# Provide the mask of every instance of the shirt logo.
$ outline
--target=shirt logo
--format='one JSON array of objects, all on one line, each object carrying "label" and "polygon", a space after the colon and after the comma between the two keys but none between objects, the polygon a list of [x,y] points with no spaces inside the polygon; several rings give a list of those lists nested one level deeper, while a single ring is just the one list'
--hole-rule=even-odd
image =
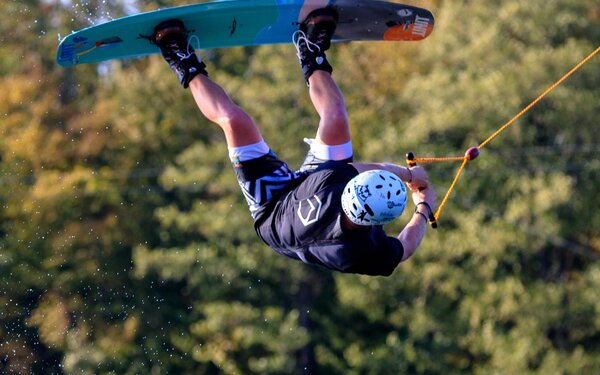
[{"label": "shirt logo", "polygon": [[298,216],[305,227],[318,221],[322,204],[320,200],[317,195],[313,196],[313,197],[300,201],[297,213]]}]

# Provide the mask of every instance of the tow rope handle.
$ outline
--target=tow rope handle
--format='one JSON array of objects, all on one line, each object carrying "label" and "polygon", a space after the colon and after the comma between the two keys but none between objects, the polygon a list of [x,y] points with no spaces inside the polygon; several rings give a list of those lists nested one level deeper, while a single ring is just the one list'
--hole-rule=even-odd
[{"label": "tow rope handle", "polygon": [[596,55],[600,52],[600,45],[595,50],[582,60],[574,67],[546,90],[516,115],[496,131],[478,146],[469,148],[465,153],[464,156],[448,157],[422,158],[416,158],[414,153],[410,152],[406,155],[407,163],[409,167],[417,166],[417,162],[424,163],[451,161],[461,161],[462,163],[451,185],[445,195],[442,201],[439,205],[435,214],[431,213],[429,221],[433,228],[437,228],[437,222],[443,210],[467,163],[477,158],[483,148],[495,138],[512,125],[540,101]]}]

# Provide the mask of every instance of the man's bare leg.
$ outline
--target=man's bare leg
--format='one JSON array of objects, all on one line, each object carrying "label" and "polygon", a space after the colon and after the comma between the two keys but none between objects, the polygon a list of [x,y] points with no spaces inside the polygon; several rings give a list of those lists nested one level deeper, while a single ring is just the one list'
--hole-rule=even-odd
[{"label": "man's bare leg", "polygon": [[320,117],[319,125],[315,142],[327,145],[339,145],[348,143],[351,139],[346,108],[343,94],[329,72],[317,70],[309,77],[309,91],[312,102],[316,110]]},{"label": "man's bare leg", "polygon": [[[206,65],[198,58],[190,44],[184,24],[181,20],[174,19],[163,22],[156,26],[153,38],[154,43],[159,47],[163,56],[177,77],[184,88],[190,88],[197,105],[206,118],[217,124],[223,129],[229,148],[234,148],[257,144],[263,140],[257,127],[251,117],[233,102],[224,90],[210,79],[206,70]],[[262,145],[259,149],[266,149],[267,145]]]},{"label": "man's bare leg", "polygon": [[240,147],[257,143],[263,140],[263,139],[254,121],[247,113],[234,103],[222,87],[212,81],[209,77],[202,75],[198,75],[190,82],[189,86],[198,107],[204,116],[209,120],[219,125],[222,129],[225,135],[228,147]]},{"label": "man's bare leg", "polygon": [[310,145],[310,149],[300,171],[313,171],[326,161],[350,161],[352,157],[352,146],[347,114],[344,97],[332,76],[333,69],[327,59],[325,52],[329,47],[337,25],[338,17],[336,11],[332,8],[326,7],[312,11],[300,25],[298,30],[294,35],[293,40],[305,79],[309,86],[309,94],[315,108],[320,117],[319,125],[315,139],[306,140]]}]

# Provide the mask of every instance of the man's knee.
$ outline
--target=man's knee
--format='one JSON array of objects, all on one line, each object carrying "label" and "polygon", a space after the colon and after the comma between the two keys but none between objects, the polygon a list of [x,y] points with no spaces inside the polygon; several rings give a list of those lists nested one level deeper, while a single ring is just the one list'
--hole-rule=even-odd
[{"label": "man's knee", "polygon": [[239,107],[237,105],[233,105],[226,108],[221,109],[211,120],[219,125],[225,129],[233,129],[241,127],[245,127],[253,124],[253,121],[249,115]]},{"label": "man's knee", "polygon": [[326,121],[329,123],[345,126],[348,121],[347,113],[344,105],[342,100],[342,103],[338,105],[333,105],[326,109],[322,115],[322,120]]}]

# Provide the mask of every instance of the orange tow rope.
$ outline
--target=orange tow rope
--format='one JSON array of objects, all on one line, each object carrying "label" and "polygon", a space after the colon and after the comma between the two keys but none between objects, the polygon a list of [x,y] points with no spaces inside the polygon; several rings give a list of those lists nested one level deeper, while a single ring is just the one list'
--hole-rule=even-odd
[{"label": "orange tow rope", "polygon": [[407,164],[412,167],[418,163],[426,163],[452,161],[463,161],[453,181],[436,211],[429,219],[431,226],[435,228],[443,210],[448,201],[451,194],[468,162],[478,157],[481,149],[483,148],[495,138],[514,123],[553,90],[560,85],[574,73],[595,56],[600,50],[600,45],[591,53],[561,78],[557,81],[527,106],[490,136],[478,146],[470,148],[466,151],[465,156],[450,157],[416,158],[413,153],[407,153]]}]

